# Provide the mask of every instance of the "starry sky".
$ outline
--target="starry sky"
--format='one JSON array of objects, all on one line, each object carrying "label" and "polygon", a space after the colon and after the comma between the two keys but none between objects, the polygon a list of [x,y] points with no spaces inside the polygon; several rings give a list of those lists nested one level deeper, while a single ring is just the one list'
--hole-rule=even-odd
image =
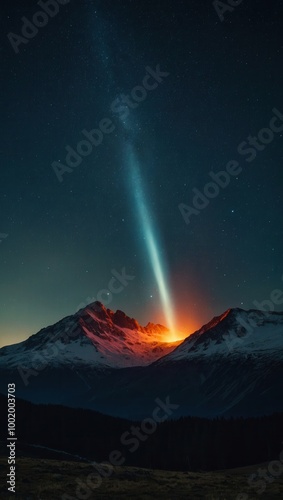
[{"label": "starry sky", "polygon": [[[254,301],[267,300],[274,289],[283,289],[282,189],[283,171],[283,116],[277,118],[273,138],[268,131],[275,109],[283,114],[282,88],[283,84],[281,27],[282,7],[280,0],[273,0],[271,9],[265,1],[249,2],[245,0],[238,6],[225,12],[222,22],[211,1],[136,0],[70,0],[35,33],[27,30],[28,38],[8,38],[9,32],[22,37],[23,17],[43,24],[46,19],[36,15],[41,9],[35,1],[6,0],[1,3],[2,108],[1,135],[3,145],[1,154],[0,267],[0,346],[20,341],[94,300],[102,300],[111,309],[121,309],[144,325],[149,321],[167,324],[171,316],[177,329],[189,333],[230,307],[252,308]],[[198,210],[192,205],[196,190],[202,194],[214,175],[233,161],[239,164],[227,187],[221,187],[205,208]],[[67,146],[76,149],[89,131],[100,128],[104,130],[102,138],[96,133],[91,154],[71,159],[79,165],[71,169],[66,162]],[[260,133],[263,141],[245,144]],[[249,146],[253,152],[243,153]]]}]

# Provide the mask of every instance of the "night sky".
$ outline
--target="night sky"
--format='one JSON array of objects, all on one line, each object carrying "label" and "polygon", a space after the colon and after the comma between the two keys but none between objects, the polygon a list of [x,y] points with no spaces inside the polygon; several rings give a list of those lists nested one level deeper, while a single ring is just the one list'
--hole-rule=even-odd
[{"label": "night sky", "polygon": [[[253,308],[253,302],[268,299],[273,289],[283,289],[282,189],[283,171],[283,137],[282,4],[279,0],[251,2],[245,0],[233,10],[227,10],[221,22],[212,1],[69,0],[35,35],[13,47],[7,36],[10,32],[21,36],[24,15],[29,21],[41,9],[35,1],[6,0],[1,3],[2,108],[1,137],[3,145],[1,155],[0,267],[1,345],[19,341],[95,300],[103,300],[111,310],[121,309],[144,325],[149,321],[168,324],[170,317],[178,329],[189,333],[229,307]],[[203,193],[214,174],[225,169],[234,160],[234,170],[227,187],[221,187],[205,208],[198,210],[193,206],[194,188]],[[82,132],[100,127],[105,131],[99,144],[74,169],[66,164],[67,146],[76,149],[80,141],[88,139]],[[262,140],[251,145],[242,145],[260,134]],[[276,108],[278,117],[272,121],[277,131],[268,132]],[[113,280],[123,269],[128,279]],[[163,76],[155,75],[158,67]],[[35,17],[43,24],[45,18]],[[98,142],[101,135],[92,136]],[[137,98],[128,97],[132,91]]]}]

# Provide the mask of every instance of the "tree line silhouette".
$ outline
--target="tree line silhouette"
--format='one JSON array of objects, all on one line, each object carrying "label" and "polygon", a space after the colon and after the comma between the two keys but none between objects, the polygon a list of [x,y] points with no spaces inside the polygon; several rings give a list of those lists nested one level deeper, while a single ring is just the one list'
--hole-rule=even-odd
[{"label": "tree line silhouette", "polygon": [[[141,431],[141,422],[133,422],[101,414],[90,410],[69,408],[56,405],[37,405],[16,399],[16,429],[18,457],[21,450],[26,449],[25,444],[42,446],[70,453],[98,463],[108,461],[111,453],[115,450],[119,451],[125,465],[156,469],[187,471],[199,471],[218,470],[251,465],[272,460],[277,460],[283,447],[283,413],[257,418],[220,418],[210,419],[191,417],[184,417],[177,420],[171,420],[158,424],[156,429],[149,434]],[[6,440],[7,416],[7,397],[0,395],[0,417],[1,439]],[[140,429],[139,435],[142,439],[135,438],[136,446],[130,445],[130,437],[136,428]],[[44,457],[48,452],[41,449],[37,453]],[[128,437],[123,439],[126,432]]]}]

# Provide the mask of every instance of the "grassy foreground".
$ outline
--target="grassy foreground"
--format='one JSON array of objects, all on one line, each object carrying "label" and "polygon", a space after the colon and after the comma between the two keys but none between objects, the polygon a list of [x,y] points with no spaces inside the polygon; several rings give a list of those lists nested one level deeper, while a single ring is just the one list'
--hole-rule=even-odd
[{"label": "grassy foreground", "polygon": [[[265,492],[261,495],[256,494],[254,489],[248,487],[247,478],[257,471],[259,467],[266,468],[268,464],[240,469],[203,473],[173,472],[143,469],[132,467],[117,467],[109,478],[104,478],[99,488],[93,489],[89,497],[84,490],[79,497],[76,496],[77,478],[85,484],[89,474],[96,473],[92,465],[75,462],[29,458],[17,458],[16,495],[7,493],[6,476],[8,469],[6,457],[0,457],[1,478],[0,487],[0,498],[27,500],[61,500],[64,494],[70,495],[70,499],[90,500],[94,499],[111,500],[129,499],[142,500],[158,499],[163,500],[193,499],[216,500],[251,500],[263,498],[267,500],[278,500],[283,498],[283,475],[275,479],[273,483],[267,484]],[[242,493],[247,493],[247,497],[237,497]]]}]

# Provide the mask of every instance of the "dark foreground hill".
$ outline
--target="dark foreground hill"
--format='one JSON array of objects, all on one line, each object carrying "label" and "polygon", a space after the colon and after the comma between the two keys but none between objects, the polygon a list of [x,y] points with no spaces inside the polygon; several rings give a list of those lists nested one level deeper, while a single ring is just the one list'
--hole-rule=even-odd
[{"label": "dark foreground hill", "polygon": [[[266,500],[283,500],[283,475],[273,478],[273,482],[263,483],[264,493],[259,496],[257,492],[259,488],[249,486],[247,481],[252,474],[256,474],[259,469],[266,470],[270,464],[262,464],[246,468],[226,471],[194,473],[186,472],[177,472],[142,469],[130,467],[115,467],[110,477],[103,479],[98,487],[92,490],[88,488],[84,490],[82,485],[86,485],[90,477],[95,481],[93,474],[95,472],[92,465],[73,462],[22,458],[17,460],[17,484],[16,495],[8,495],[3,481],[0,485],[0,498],[11,500],[61,500],[77,500],[81,498],[88,500],[133,500],[226,500],[257,500],[262,497]],[[6,458],[0,458],[0,470],[5,470],[6,464]],[[77,491],[78,483],[82,489]]]}]

